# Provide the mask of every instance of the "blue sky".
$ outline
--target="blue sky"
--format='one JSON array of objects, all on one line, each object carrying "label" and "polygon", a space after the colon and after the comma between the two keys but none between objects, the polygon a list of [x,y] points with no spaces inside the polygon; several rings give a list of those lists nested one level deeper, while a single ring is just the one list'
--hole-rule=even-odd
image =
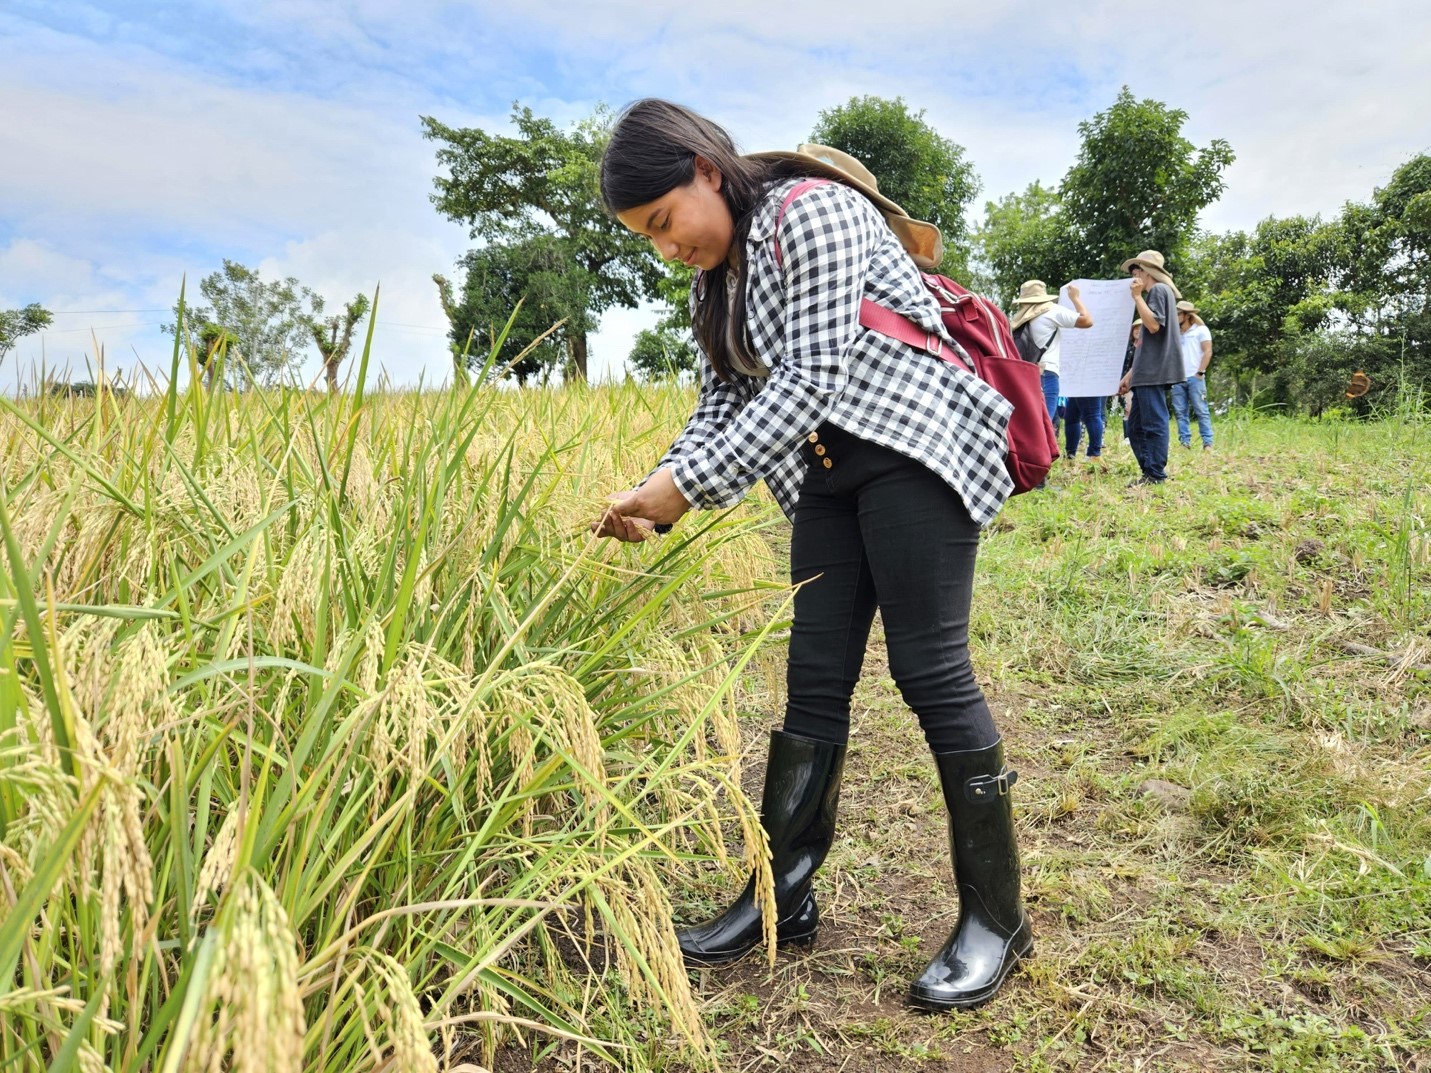
[{"label": "blue sky", "polygon": [[[1077,123],[1110,105],[1121,85],[1189,112],[1185,133],[1198,145],[1222,136],[1238,153],[1225,196],[1202,220],[1213,229],[1248,228],[1269,214],[1334,213],[1346,199],[1362,200],[1412,154],[1431,150],[1431,4],[1381,0],[1327,10],[1254,0],[1164,5],[1092,0],[1078,5],[744,0],[669,9],[643,0],[540,0],[522,5],[411,0],[210,0],[198,3],[56,3],[10,0],[0,10],[0,309],[38,301],[58,314],[50,331],[25,339],[0,369],[0,385],[11,386],[43,361],[80,372],[102,342],[108,367],[167,367],[171,341],[160,332],[186,272],[191,286],[229,257],[273,277],[293,275],[325,296],[331,306],[382,283],[374,357],[398,384],[446,377],[445,322],[431,281],[471,245],[463,227],[438,218],[430,203],[434,145],[421,139],[418,116],[505,132],[514,100],[564,124],[643,95],[669,96],[708,112],[750,150],[792,147],[807,137],[820,112],[858,95],[901,96],[943,134],[965,146],[989,198],[1062,177],[1078,147]],[[594,373],[618,370],[634,332],[655,319],[652,310],[613,310],[591,342]]]}]

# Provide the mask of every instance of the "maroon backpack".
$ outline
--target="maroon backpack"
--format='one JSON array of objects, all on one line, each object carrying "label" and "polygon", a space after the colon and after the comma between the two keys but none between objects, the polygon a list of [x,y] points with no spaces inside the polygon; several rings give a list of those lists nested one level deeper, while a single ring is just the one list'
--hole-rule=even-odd
[{"label": "maroon backpack", "polygon": [[[864,327],[907,344],[977,376],[1004,397],[1014,408],[1007,429],[1006,467],[1014,485],[1013,494],[1023,493],[1041,485],[1059,452],[1042,387],[1039,367],[1023,360],[1013,340],[1006,316],[995,306],[944,275],[920,273],[926,289],[938,300],[944,328],[972,359],[973,369],[943,341],[898,313],[864,298],[859,319]],[[787,208],[802,193],[831,180],[807,180],[797,184],[786,197],[776,221],[776,232]],[[778,243],[774,247],[777,264],[783,263]]]}]

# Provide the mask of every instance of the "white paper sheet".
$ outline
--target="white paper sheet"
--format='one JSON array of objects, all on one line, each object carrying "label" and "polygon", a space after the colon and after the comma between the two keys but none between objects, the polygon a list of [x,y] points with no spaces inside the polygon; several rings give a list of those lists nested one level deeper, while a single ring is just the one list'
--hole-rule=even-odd
[{"label": "white paper sheet", "polygon": [[[1096,397],[1116,394],[1135,308],[1127,277],[1113,280],[1076,280],[1072,283],[1079,288],[1081,299],[1094,321],[1093,327],[1086,329],[1062,329],[1060,345],[1060,394],[1064,397]],[[1060,291],[1060,304],[1072,309],[1065,285]]]}]

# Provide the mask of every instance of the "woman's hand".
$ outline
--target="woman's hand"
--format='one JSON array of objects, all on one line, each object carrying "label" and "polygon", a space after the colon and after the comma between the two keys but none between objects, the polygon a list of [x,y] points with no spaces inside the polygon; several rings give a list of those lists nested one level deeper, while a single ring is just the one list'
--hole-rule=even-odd
[{"label": "woman's hand", "polygon": [[591,529],[596,535],[609,537],[628,542],[642,541],[652,533],[655,524],[672,524],[690,509],[690,504],[677,488],[670,470],[663,468],[654,473],[641,488],[613,497],[612,504],[598,521],[592,524]]}]

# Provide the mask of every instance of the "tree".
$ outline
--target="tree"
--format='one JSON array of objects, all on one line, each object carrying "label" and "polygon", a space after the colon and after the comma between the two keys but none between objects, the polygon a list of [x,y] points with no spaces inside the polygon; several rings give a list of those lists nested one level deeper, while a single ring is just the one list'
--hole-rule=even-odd
[{"label": "tree", "polygon": [[205,388],[211,388],[220,367],[231,350],[237,350],[237,336],[230,330],[214,323],[204,323],[198,328],[198,345],[196,357],[203,370]]},{"label": "tree", "polygon": [[460,301],[453,302],[449,312],[454,360],[460,361],[462,350],[468,350],[464,372],[481,366],[510,320],[511,324],[497,358],[497,368],[524,385],[533,377],[546,377],[565,362],[573,334],[584,334],[593,328],[584,274],[570,272],[564,244],[556,236],[536,236],[520,243],[495,243],[470,251],[460,262],[465,272]]},{"label": "tree", "polygon": [[[227,330],[234,337],[227,366],[241,382],[276,382],[286,374],[313,338],[309,323],[323,312],[323,299],[292,277],[274,282],[263,282],[258,272],[225,258],[222,269],[207,276],[199,284],[200,293],[212,307],[195,306],[186,310],[184,321],[196,348],[206,325]],[[164,330],[172,335],[178,322],[179,308],[175,307],[176,325],[165,325]]]},{"label": "tree", "polygon": [[337,375],[339,366],[347,357],[356,325],[366,316],[369,308],[369,299],[361,293],[345,305],[343,314],[322,320],[315,316],[309,318],[308,327],[323,360],[325,376],[330,394],[336,394],[338,390]]},{"label": "tree", "polygon": [[821,112],[810,140],[855,156],[878,178],[879,189],[913,216],[939,226],[944,239],[946,252],[940,270],[957,279],[969,278],[969,234],[964,212],[981,187],[972,164],[966,160],[964,147],[942,136],[924,120],[924,110],[912,113],[901,97],[893,100],[867,96],[851,98],[845,105]]},{"label": "tree", "polygon": [[423,116],[424,136],[443,145],[437,151],[437,162],[449,172],[436,178],[433,202],[444,217],[468,225],[472,238],[514,249],[541,238],[548,241],[541,249],[556,254],[543,273],[564,277],[561,286],[552,285],[548,297],[560,293],[563,313],[569,318],[563,336],[569,375],[586,380],[588,339],[602,312],[614,305],[635,307],[643,297],[653,296],[664,271],[649,241],[625,229],[606,212],[598,194],[599,157],[609,135],[610,115],[603,109],[566,132],[518,104],[511,113],[517,136],[497,136],[476,128],[453,128]]},{"label": "tree", "polygon": [[697,362],[697,351],[689,334],[663,327],[641,331],[637,336],[633,348],[628,357],[628,363],[643,379],[654,380],[673,378],[695,370]]},{"label": "tree", "polygon": [[1124,85],[1112,107],[1079,124],[1082,145],[1077,160],[1062,181],[1058,194],[1074,241],[1073,255],[1083,267],[1080,274],[1102,278],[1119,274],[1121,262],[1147,248],[1162,251],[1175,275],[1202,209],[1218,200],[1225,186],[1221,173],[1236,159],[1227,141],[1216,139],[1200,150],[1180,133],[1188,114],[1152,99],[1137,101]]},{"label": "tree", "polygon": [[20,338],[41,331],[52,323],[53,315],[37,303],[32,303],[20,309],[10,310],[0,310],[0,362],[14,347]]},{"label": "tree", "polygon": [[1152,99],[1137,101],[1125,86],[1109,109],[1078,125],[1083,140],[1077,159],[1054,192],[1036,183],[1023,193],[986,203],[984,224],[976,231],[981,261],[993,279],[996,297],[1011,302],[1021,281],[1038,277],[1054,287],[1075,278],[1109,278],[1121,274],[1121,262],[1147,248],[1162,251],[1175,278],[1180,276],[1200,211],[1220,197],[1223,187],[1222,173],[1234,158],[1231,148],[1219,138],[1200,150],[1180,134],[1188,114]]},{"label": "tree", "polygon": [[[1182,291],[1195,300],[1202,314],[1217,332],[1216,350],[1221,371],[1241,380],[1282,371],[1296,354],[1304,351],[1301,338],[1322,328],[1332,311],[1328,290],[1338,254],[1339,236],[1336,226],[1323,223],[1318,217],[1265,218],[1250,235],[1240,231],[1200,237],[1189,249],[1178,277]],[[1274,392],[1275,401],[1286,401]]]},{"label": "tree", "polygon": [[1054,287],[1084,274],[1077,271],[1073,250],[1076,239],[1070,234],[1057,192],[1034,182],[1021,194],[1010,194],[997,202],[986,202],[984,222],[975,231],[975,243],[980,251],[981,273],[977,288],[994,297],[1006,308],[1013,302],[1022,281],[1039,278]]}]

